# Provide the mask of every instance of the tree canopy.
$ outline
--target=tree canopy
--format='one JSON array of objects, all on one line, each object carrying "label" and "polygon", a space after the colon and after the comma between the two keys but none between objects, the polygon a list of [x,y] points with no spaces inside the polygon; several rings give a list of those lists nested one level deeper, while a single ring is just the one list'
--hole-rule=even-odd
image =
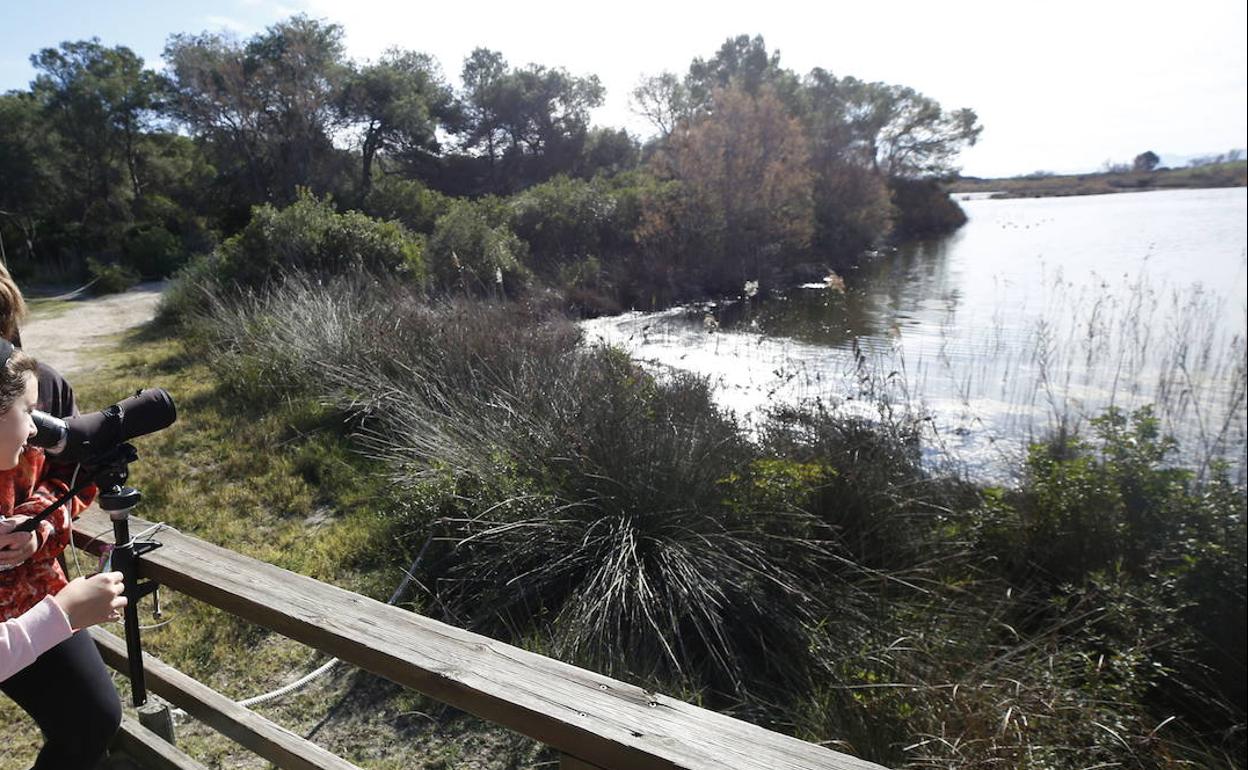
[{"label": "tree canopy", "polygon": [[451,89],[444,83],[437,62],[427,54],[391,49],[377,63],[353,69],[346,78],[340,95],[339,106],[344,121],[355,128],[361,157],[360,198],[368,197],[372,182],[373,164],[379,153],[392,153],[410,167],[419,169],[422,160],[436,156],[441,149],[437,134],[439,127],[456,123],[458,114]]},{"label": "tree canopy", "polygon": [[1160,159],[1157,154],[1150,150],[1137,155],[1134,159],[1133,164],[1133,170],[1140,172],[1151,172],[1159,165]]},{"label": "tree canopy", "polygon": [[[562,69],[533,64],[517,69],[510,67],[501,53],[479,47],[468,57],[463,68],[465,114],[462,146],[468,151],[482,154],[488,162],[490,179],[498,191],[513,192],[523,186],[541,181],[571,167],[584,148],[589,129],[590,110],[602,104],[604,90],[596,76],[577,77]],[[497,186],[500,179],[505,180],[500,190]]]},{"label": "tree canopy", "polygon": [[298,187],[327,188],[327,160],[332,154],[332,135],[340,125],[337,97],[348,72],[344,58],[341,27],[298,16],[274,25],[243,44],[218,34],[174,35],[164,49],[169,71],[169,113],[193,134],[206,140],[223,172],[235,182],[249,203],[293,200]]},{"label": "tree canopy", "polygon": [[[649,299],[729,290],[747,280],[779,280],[797,264],[846,262],[894,232],[935,232],[955,226],[958,218],[938,205],[939,188],[910,182],[949,174],[961,149],[975,142],[981,129],[972,110],[946,110],[934,100],[906,87],[840,77],[820,68],[800,77],[758,36],[731,36],[709,56],[693,58],[684,74],[665,72],[644,79],[632,93],[635,107],[658,131],[644,148],[626,130],[591,124],[605,93],[599,78],[537,63],[512,65],[500,51],[477,47],[461,64],[458,84],[449,83],[436,59],[419,51],[392,49],[369,63],[348,59],[340,26],[298,14],[245,39],[209,32],[172,35],[164,48],[165,72],[157,75],[130,49],[85,39],[35,53],[31,88],[0,96],[0,243],[17,268],[81,270],[87,258],[157,276],[242,230],[265,205],[270,212],[314,196],[320,205],[398,219],[429,246],[431,285],[450,286],[467,264],[502,266],[509,287],[529,279],[584,281],[638,298],[640,285],[664,286]],[[484,268],[471,286],[492,287],[493,270]],[[512,262],[490,255],[505,245]]]}]

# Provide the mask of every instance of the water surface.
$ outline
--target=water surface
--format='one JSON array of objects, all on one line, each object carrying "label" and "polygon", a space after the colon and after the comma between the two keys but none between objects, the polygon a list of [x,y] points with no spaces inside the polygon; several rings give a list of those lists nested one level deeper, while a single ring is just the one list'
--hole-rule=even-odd
[{"label": "water surface", "polygon": [[1242,459],[1244,443],[1244,343],[1247,308],[1248,195],[1239,189],[1169,191],[1060,198],[963,201],[970,221],[953,236],[885,253],[844,276],[844,292],[835,283],[703,308],[618,316],[586,322],[587,337],[622,346],[657,369],[680,368],[706,375],[717,383],[719,400],[749,422],[771,405],[816,399],[834,408],[877,414],[882,400],[896,408],[908,407],[929,417],[928,456],[960,462],[978,476],[996,477],[1013,473],[1024,444],[1059,423],[1078,428],[1109,404],[1131,408],[1152,402],[1197,464],[1199,446]]}]

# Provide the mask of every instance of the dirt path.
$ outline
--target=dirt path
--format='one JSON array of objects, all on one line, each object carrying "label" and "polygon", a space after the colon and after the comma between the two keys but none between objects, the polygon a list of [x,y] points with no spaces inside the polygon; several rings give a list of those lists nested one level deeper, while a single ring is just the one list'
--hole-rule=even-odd
[{"label": "dirt path", "polygon": [[115,336],[139,326],[153,318],[165,282],[154,282],[139,285],[124,293],[97,298],[74,300],[68,309],[55,311],[49,317],[41,318],[36,310],[21,329],[23,347],[38,359],[51,365],[72,381],[73,376],[89,372],[93,369],[92,350],[109,347]]}]

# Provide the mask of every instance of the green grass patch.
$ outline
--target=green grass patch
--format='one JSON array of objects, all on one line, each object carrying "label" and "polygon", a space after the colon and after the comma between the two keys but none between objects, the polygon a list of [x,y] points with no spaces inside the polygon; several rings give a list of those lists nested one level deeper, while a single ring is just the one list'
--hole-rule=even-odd
[{"label": "green grass patch", "polygon": [[27,297],[26,302],[30,319],[41,320],[58,317],[69,311],[75,304],[74,300],[50,297],[46,298],[33,298]]},{"label": "green grass patch", "polygon": [[[83,412],[102,408],[144,387],[164,387],[174,396],[180,415],[172,427],[135,441],[141,458],[131,466],[130,483],[145,494],[136,514],[229,549],[385,602],[413,557],[395,535],[395,527],[405,527],[404,502],[396,498],[368,459],[350,450],[341,423],[313,403],[286,400],[268,403],[261,393],[246,399],[225,389],[204,357],[187,351],[181,342],[147,331],[123,337],[112,353],[97,357],[98,371],[73,383]],[[317,742],[364,767],[458,766],[453,756],[479,754],[472,746],[485,740],[501,750],[489,767],[512,767],[537,751],[531,743],[453,712],[344,664],[305,690],[256,710],[296,732],[307,733],[333,711],[333,718],[318,731]],[[144,650],[223,693],[238,700],[277,688],[319,666],[327,657],[309,648],[167,589],[161,593],[166,625],[144,632]],[[192,722],[179,726],[179,745],[210,767],[239,768],[268,766],[217,733]],[[10,726],[0,770],[27,768],[40,744],[37,727],[11,702],[0,698],[0,717]],[[143,622],[152,625],[151,600],[143,601]],[[117,676],[119,690],[128,705],[128,682]],[[82,559],[83,570],[93,570],[93,560]]]}]

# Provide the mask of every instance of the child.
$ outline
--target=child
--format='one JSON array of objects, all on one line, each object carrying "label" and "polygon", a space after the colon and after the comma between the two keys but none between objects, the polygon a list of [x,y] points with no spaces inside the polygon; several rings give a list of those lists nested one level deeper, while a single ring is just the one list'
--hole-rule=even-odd
[{"label": "child", "polygon": [[[121,720],[120,700],[89,633],[79,630],[37,657],[35,661],[0,682],[0,689],[32,715],[47,739],[33,770],[89,770],[101,759]],[[36,514],[70,488],[64,480],[48,475],[43,450],[25,445],[34,430],[30,415],[38,399],[35,361],[0,338],[0,517],[19,522]],[[0,614],[0,621],[19,619],[40,606],[49,595],[62,593],[68,584],[57,558],[69,543],[72,518],[90,502],[76,497],[42,522],[34,532],[0,534]]]},{"label": "child", "polygon": [[[128,601],[121,595],[124,588],[121,572],[99,573],[89,578],[81,577],[71,582],[55,596],[49,595],[37,605],[16,618],[0,622],[0,683],[33,662],[42,654],[71,637],[73,631],[98,623],[119,619],[119,613]],[[4,526],[0,524],[0,534],[7,534]]]}]

